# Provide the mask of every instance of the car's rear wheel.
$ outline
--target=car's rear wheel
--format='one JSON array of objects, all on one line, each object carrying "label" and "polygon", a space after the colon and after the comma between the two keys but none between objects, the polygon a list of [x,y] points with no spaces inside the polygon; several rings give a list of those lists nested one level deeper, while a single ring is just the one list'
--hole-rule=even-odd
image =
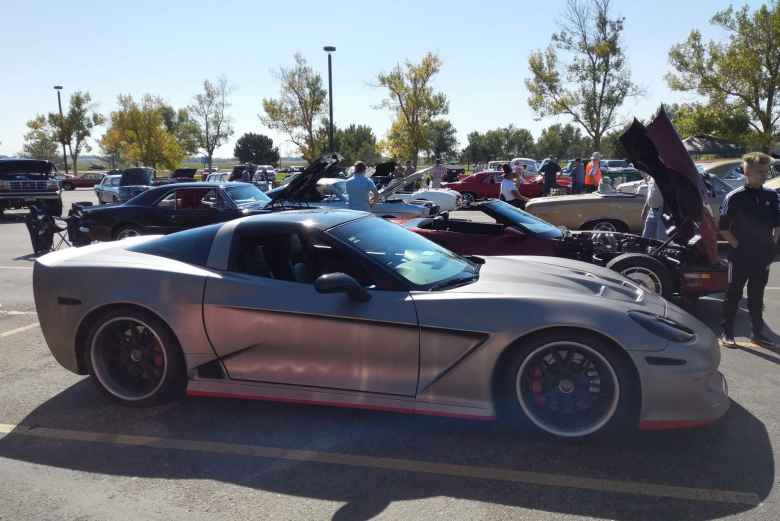
[{"label": "car's rear wheel", "polygon": [[584,226],[583,229],[602,232],[624,233],[628,233],[628,226],[623,222],[615,220],[598,220],[589,223]]},{"label": "car's rear wheel", "polygon": [[531,338],[511,357],[504,382],[504,404],[511,420],[559,438],[573,440],[582,439],[626,426],[635,415],[635,377],[625,360],[614,352],[616,348],[597,336],[580,332],[552,331]]},{"label": "car's rear wheel", "polygon": [[135,406],[150,406],[183,396],[186,385],[186,372],[182,354],[177,341],[166,325],[152,314],[133,308],[118,308],[105,313],[92,323],[87,339],[86,361],[88,369],[99,389],[112,399],[126,405]]},{"label": "car's rear wheel", "polygon": [[672,296],[674,292],[674,286],[670,270],[660,261],[648,255],[633,253],[627,253],[614,258],[605,266],[615,271],[649,291],[653,292],[668,298]]},{"label": "car's rear wheel", "polygon": [[476,195],[473,193],[469,192],[466,192],[462,193],[462,203],[464,207],[468,207],[472,205],[476,200]]},{"label": "car's rear wheel", "polygon": [[115,232],[114,237],[115,240],[121,240],[126,238],[139,236],[142,235],[141,230],[137,227],[133,225],[126,225],[121,227]]}]

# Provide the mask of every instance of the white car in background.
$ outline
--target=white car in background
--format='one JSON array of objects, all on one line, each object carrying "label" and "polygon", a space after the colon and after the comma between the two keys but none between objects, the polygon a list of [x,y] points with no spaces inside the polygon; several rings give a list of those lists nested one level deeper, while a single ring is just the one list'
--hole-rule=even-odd
[{"label": "white car in background", "polygon": [[95,185],[94,190],[99,204],[112,203],[116,203],[120,202],[119,193],[119,186],[121,175],[105,175],[99,184]]},{"label": "white car in background", "polygon": [[[380,192],[380,201],[370,207],[370,212],[379,216],[406,219],[435,216],[440,213],[438,205],[429,200],[413,200],[406,201],[392,197],[387,198]],[[349,200],[346,188],[346,179],[340,178],[322,178],[317,181],[316,189],[321,199],[315,202],[311,201],[312,206],[349,209]]]},{"label": "white car in background", "polygon": [[458,210],[462,205],[462,197],[460,193],[454,190],[443,188],[424,188],[416,189],[416,183],[432,170],[432,168],[428,168],[416,172],[403,178],[394,179],[385,186],[379,190],[380,195],[384,201],[396,201],[398,200],[409,203],[413,203],[416,201],[430,201],[438,205],[440,213]]}]

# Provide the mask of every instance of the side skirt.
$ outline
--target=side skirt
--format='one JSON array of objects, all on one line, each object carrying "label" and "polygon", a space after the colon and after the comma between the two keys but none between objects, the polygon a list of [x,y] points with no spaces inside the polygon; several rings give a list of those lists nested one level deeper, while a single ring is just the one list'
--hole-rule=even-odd
[{"label": "side skirt", "polygon": [[418,414],[449,417],[469,420],[492,421],[496,419],[493,409],[482,409],[449,404],[434,403],[417,400],[411,397],[392,396],[361,392],[336,390],[276,384],[218,379],[195,378],[190,380],[187,390],[187,396],[200,397],[229,398],[266,401],[295,404],[329,406],[411,414]]}]

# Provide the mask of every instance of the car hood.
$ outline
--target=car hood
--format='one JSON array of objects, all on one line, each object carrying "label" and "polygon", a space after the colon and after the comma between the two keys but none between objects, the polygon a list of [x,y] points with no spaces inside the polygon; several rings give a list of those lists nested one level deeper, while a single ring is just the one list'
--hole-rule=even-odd
[{"label": "car hood", "polygon": [[598,266],[577,261],[552,257],[524,256],[520,257],[489,257],[481,267],[478,281],[449,291],[464,293],[480,293],[503,294],[509,296],[530,295],[539,298],[564,298],[569,299],[600,298],[640,305],[647,310],[660,315],[666,315],[666,305],[663,299],[652,293],[647,292],[615,272]]},{"label": "car hood", "polygon": [[600,202],[607,202],[624,199],[634,199],[637,195],[624,192],[616,191],[615,192],[601,193],[596,192],[587,194],[567,195],[543,197],[537,197],[530,200],[527,204],[527,208],[544,205],[567,204],[572,204],[576,203],[583,204],[590,204]]},{"label": "car hood", "polygon": [[706,189],[703,180],[663,107],[646,127],[635,119],[619,140],[627,152],[627,157],[635,166],[653,177],[663,196],[665,205],[665,211],[670,214],[677,229],[676,241],[683,245],[693,240],[712,264],[718,261],[718,255],[716,231],[713,219],[704,207]]},{"label": "car hood", "polygon": [[418,171],[410,175],[403,178],[394,179],[379,191],[380,196],[385,199],[401,190],[405,186],[412,182],[419,180],[425,175],[432,171],[432,166]]},{"label": "car hood", "polygon": [[289,183],[285,185],[270,191],[266,193],[273,202],[290,201],[305,201],[307,196],[316,186],[318,180],[324,177],[334,176],[340,168],[340,164],[343,159],[341,155],[335,153],[331,154],[326,154],[309,164],[304,171],[293,178]]}]

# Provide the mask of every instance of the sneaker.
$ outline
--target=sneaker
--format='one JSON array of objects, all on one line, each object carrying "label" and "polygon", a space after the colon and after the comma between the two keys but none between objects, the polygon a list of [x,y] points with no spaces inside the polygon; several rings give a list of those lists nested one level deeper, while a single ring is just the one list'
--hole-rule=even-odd
[{"label": "sneaker", "polygon": [[720,338],[720,341],[723,346],[729,348],[735,348],[739,347],[733,335],[729,333],[723,332]]},{"label": "sneaker", "polygon": [[761,347],[769,349],[774,349],[778,346],[774,341],[770,339],[761,333],[751,335],[751,341],[755,344]]}]

